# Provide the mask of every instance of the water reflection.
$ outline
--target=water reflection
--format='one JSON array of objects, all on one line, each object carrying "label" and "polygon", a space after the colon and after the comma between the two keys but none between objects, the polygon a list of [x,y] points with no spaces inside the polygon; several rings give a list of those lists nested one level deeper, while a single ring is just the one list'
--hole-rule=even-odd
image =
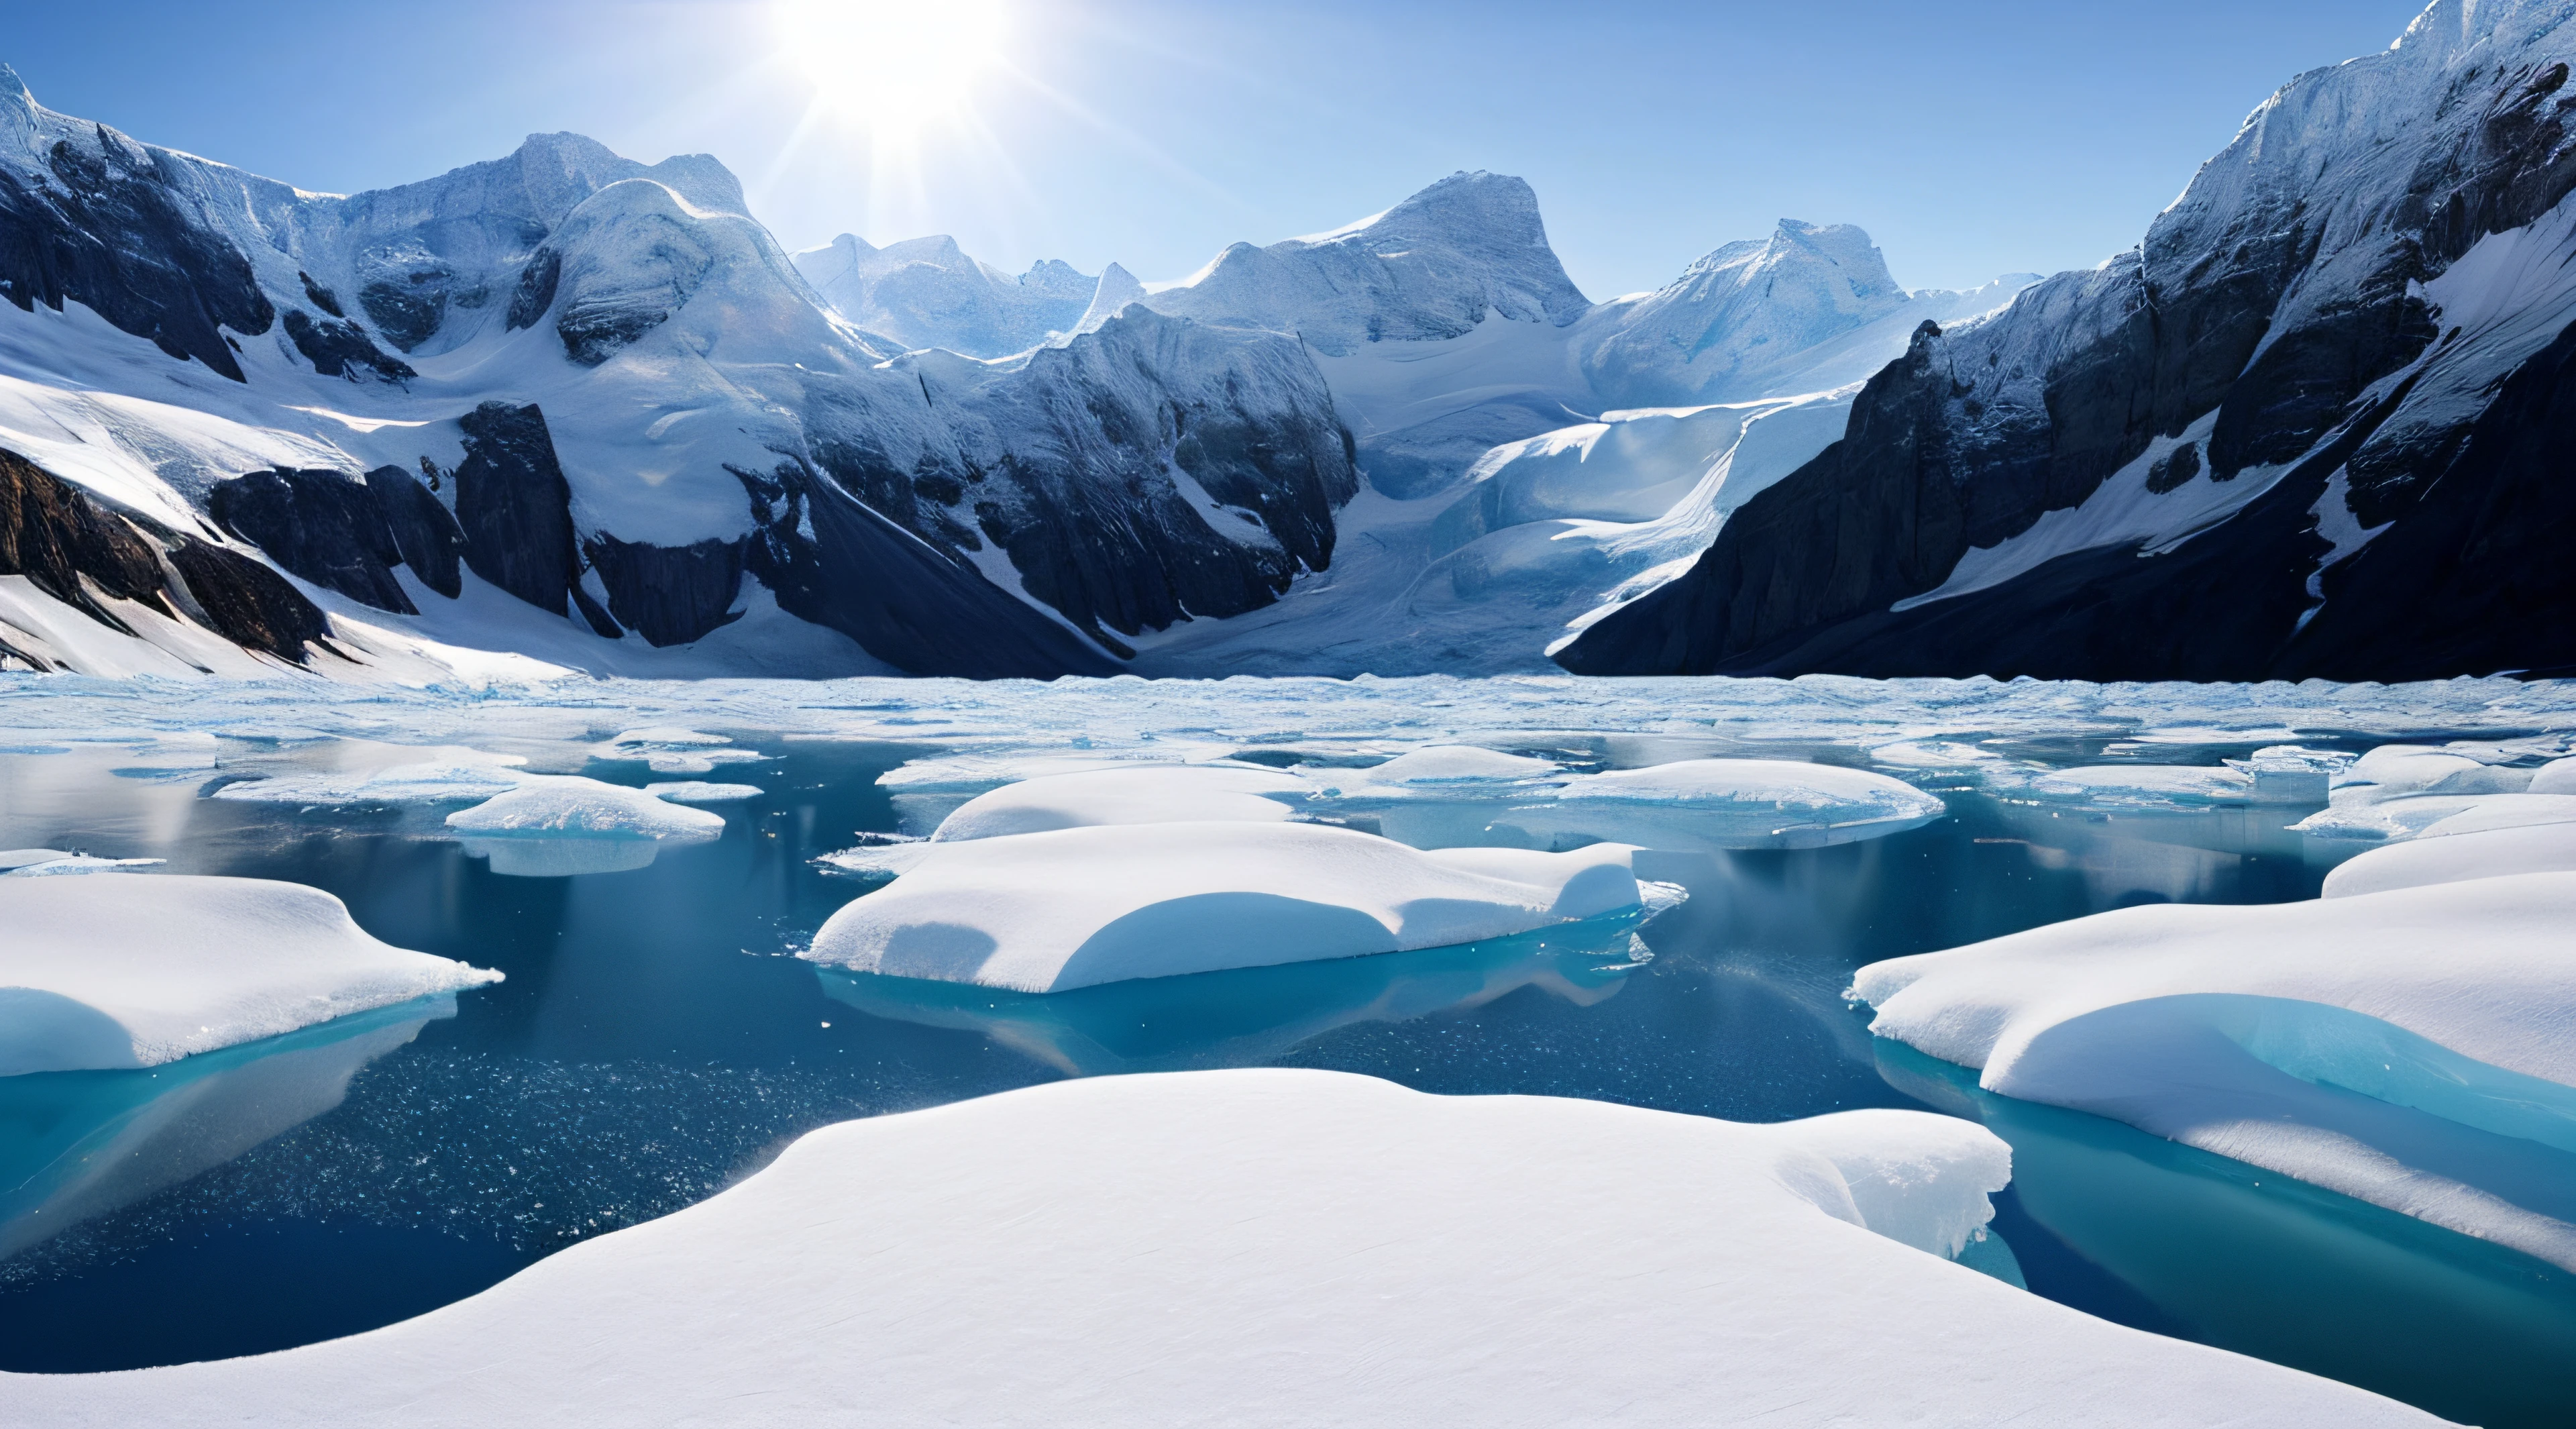
[{"label": "water reflection", "polygon": [[466,838],[460,841],[466,856],[488,860],[492,872],[502,876],[545,878],[632,871],[652,865],[660,848],[660,840],[639,837],[513,835],[506,837]]},{"label": "water reflection", "polygon": [[2449,1418],[2499,1429],[2563,1424],[2576,1395],[2576,1276],[2517,1252],[2087,1114],[1992,1095],[1976,1088],[1974,1072],[1880,1040],[1876,1060],[1889,1085],[1942,1110],[1980,1119],[2014,1148],[2013,1187],[1996,1224],[2016,1252],[2032,1290],[2115,1320],[2287,1364],[2403,1399]]},{"label": "water reflection", "polygon": [[36,1073],[0,1078],[0,1258],[195,1175],[341,1105],[352,1077],[369,1062],[411,1041],[429,1021],[455,1016],[455,999],[444,994],[337,1020],[291,1033],[146,1069]]},{"label": "water reflection", "polygon": [[1332,1029],[1360,1022],[1403,1022],[1448,1009],[1479,1006],[1526,987],[1537,987],[1573,1006],[1589,1007],[1616,995],[1644,955],[1628,917],[1597,920],[1460,946],[1128,981],[1042,994],[817,967],[825,995],[869,1015],[935,1027],[971,1030],[1071,1075],[1081,1075],[1259,1064]]}]

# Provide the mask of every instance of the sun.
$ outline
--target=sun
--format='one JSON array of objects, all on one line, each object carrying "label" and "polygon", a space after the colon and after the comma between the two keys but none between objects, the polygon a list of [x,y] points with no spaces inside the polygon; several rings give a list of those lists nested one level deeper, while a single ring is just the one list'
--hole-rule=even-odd
[{"label": "sun", "polygon": [[999,62],[1008,27],[1004,6],[996,0],[780,0],[776,13],[785,55],[815,84],[817,103],[844,116],[904,128],[964,110],[979,75]]}]

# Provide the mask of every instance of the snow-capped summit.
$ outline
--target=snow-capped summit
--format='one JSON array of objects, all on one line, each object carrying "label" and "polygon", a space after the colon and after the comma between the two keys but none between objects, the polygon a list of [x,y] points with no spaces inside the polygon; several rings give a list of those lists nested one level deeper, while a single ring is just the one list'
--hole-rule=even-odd
[{"label": "snow-capped summit", "polygon": [[883,335],[906,349],[941,348],[977,358],[999,358],[1028,350],[1051,336],[1076,330],[1100,283],[1060,260],[1042,260],[1016,278],[965,254],[953,238],[941,234],[875,247],[855,235],[844,233],[827,245],[794,254],[796,267],[835,310],[862,329]]},{"label": "snow-capped summit", "polygon": [[1151,289],[1143,301],[1160,312],[1298,334],[1319,352],[1340,357],[1371,341],[1438,341],[1468,334],[1490,314],[1514,321],[1564,326],[1590,307],[1548,244],[1535,195],[1523,179],[1479,171],[1455,173],[1384,211],[1342,228],[1260,247],[1238,242],[1188,279]]}]

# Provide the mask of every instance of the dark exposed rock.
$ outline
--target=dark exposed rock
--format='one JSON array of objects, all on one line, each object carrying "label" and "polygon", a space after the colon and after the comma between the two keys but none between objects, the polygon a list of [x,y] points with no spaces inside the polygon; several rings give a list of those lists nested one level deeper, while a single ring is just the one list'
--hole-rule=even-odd
[{"label": "dark exposed rock", "polygon": [[267,332],[275,316],[246,256],[226,238],[196,224],[182,203],[163,153],[134,146],[103,127],[97,130],[98,154],[59,140],[46,155],[53,184],[0,167],[0,293],[24,312],[41,302],[59,311],[67,299],[85,304],[121,331],[150,340],[174,358],[194,358],[225,377],[243,381],[243,373],[219,327],[255,335]]},{"label": "dark exposed rock", "polygon": [[465,562],[484,579],[528,603],[557,614],[567,613],[567,595],[579,574],[568,483],[561,470],[543,415],[536,405],[519,406],[490,401],[458,419],[465,436],[465,455],[454,472],[456,518],[465,539]]},{"label": "dark exposed rock", "polygon": [[561,274],[561,254],[551,247],[538,249],[520,273],[505,320],[505,330],[513,331],[534,326],[553,305]]},{"label": "dark exposed rock", "polygon": [[2186,443],[2159,458],[2150,467],[2145,485],[2150,493],[2163,494],[2179,488],[2199,474],[2201,465],[2197,443]]},{"label": "dark exposed rock", "polygon": [[289,309],[284,314],[283,325],[291,341],[322,375],[393,382],[405,381],[417,375],[414,368],[381,351],[358,325],[344,320],[314,319],[299,309]]},{"label": "dark exposed rock", "polygon": [[555,327],[570,359],[585,366],[597,366],[668,319],[671,309],[658,304],[619,301],[569,304],[558,318]]},{"label": "dark exposed rock", "polygon": [[427,587],[452,600],[461,594],[460,560],[466,549],[465,537],[455,518],[421,482],[400,467],[385,466],[367,473],[365,483],[402,560]]},{"label": "dark exposed rock", "polygon": [[92,595],[137,603],[174,619],[202,618],[209,628],[234,643],[300,664],[308,658],[308,644],[326,643],[328,618],[284,578],[246,556],[110,508],[12,452],[0,449],[0,575],[23,575],[40,590],[121,633],[136,633]]},{"label": "dark exposed rock", "polygon": [[169,555],[212,629],[237,645],[267,652],[298,664],[307,660],[307,643],[325,643],[331,627],[323,612],[274,571],[247,556],[184,536]]},{"label": "dark exposed rock", "polygon": [[390,569],[405,558],[385,518],[379,498],[369,486],[340,473],[326,470],[274,470],[252,473],[217,484],[209,495],[209,511],[228,534],[251,543],[294,575],[379,609],[405,614],[418,613]]},{"label": "dark exposed rock", "polygon": [[744,570],[744,540],[706,540],[681,548],[622,541],[602,533],[584,540],[583,549],[609,596],[609,613],[657,647],[689,643],[740,617],[732,608]]},{"label": "dark exposed rock", "polygon": [[438,284],[448,276],[442,271],[410,274],[406,283],[379,279],[361,287],[358,299],[377,329],[402,350],[411,351],[435,332],[443,320],[446,294]]},{"label": "dark exposed rock", "polygon": [[788,460],[768,475],[733,469],[745,488],[759,529],[745,546],[745,568],[772,591],[786,612],[843,632],[878,658],[913,673],[988,678],[1114,673],[1115,666],[1047,617],[877,513],[801,462]]},{"label": "dark exposed rock", "polygon": [[316,282],[309,274],[300,270],[297,275],[303,286],[307,300],[324,312],[335,318],[345,318],[346,314],[336,295]]},{"label": "dark exposed rock", "polygon": [[585,622],[595,634],[607,639],[619,639],[625,634],[620,626],[585,589],[577,583],[569,587],[568,594],[575,614]]}]

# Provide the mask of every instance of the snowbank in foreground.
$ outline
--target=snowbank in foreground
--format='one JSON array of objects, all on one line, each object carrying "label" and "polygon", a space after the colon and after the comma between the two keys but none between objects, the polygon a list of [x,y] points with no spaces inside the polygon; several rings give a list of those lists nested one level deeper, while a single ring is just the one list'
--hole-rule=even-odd
[{"label": "snowbank in foreground", "polygon": [[855,970],[1045,992],[1115,981],[1468,943],[1642,906],[1626,846],[1600,845],[1567,855],[1493,848],[1424,852],[1346,828],[1292,823],[1183,822],[1076,828],[938,845],[884,889],[857,899],[827,920],[804,957]]},{"label": "snowbank in foreground", "polygon": [[2412,887],[2538,872],[2576,872],[2576,822],[2482,829],[2415,839],[2372,848],[2332,869],[2323,882],[2322,897],[2339,898]]},{"label": "snowbank in foreground", "polygon": [[1871,1030],[1980,1073],[1987,1091],[2109,1116],[2192,1146],[2274,1170],[2576,1269],[2576,934],[2576,873],[2529,873],[2264,907],[2149,906],[2104,913],[1953,950],[1874,963],[1859,970],[1852,994],[1878,1011]]},{"label": "snowbank in foreground", "polygon": [[1141,766],[1046,775],[1001,787],[974,797],[946,817],[930,837],[936,842],[952,842],[1083,827],[1175,822],[1286,822],[1292,814],[1283,798],[1302,800],[1312,791],[1296,776],[1253,768],[1179,765]]},{"label": "snowbank in foreground", "polygon": [[1979,1222],[2006,1169],[2001,1144],[1972,1122],[1881,1110],[1762,1127],[1557,1098],[1435,1098],[1344,1073],[1255,1069],[1071,1081],[813,1132],[748,1181],[684,1212],[578,1245],[473,1298],[390,1328],[267,1356],[108,1375],[0,1377],[17,1425],[256,1421],[267,1426],[778,1424],[1171,1425],[2249,1424],[2434,1425],[2430,1416],[2326,1380],[2090,1318],[1929,1254]]},{"label": "snowbank in foreground", "polygon": [[357,927],[337,897],[302,885],[251,879],[173,875],[110,875],[0,881],[0,1076],[47,1071],[151,1066],[416,998],[501,981],[501,973],[380,943]]}]

